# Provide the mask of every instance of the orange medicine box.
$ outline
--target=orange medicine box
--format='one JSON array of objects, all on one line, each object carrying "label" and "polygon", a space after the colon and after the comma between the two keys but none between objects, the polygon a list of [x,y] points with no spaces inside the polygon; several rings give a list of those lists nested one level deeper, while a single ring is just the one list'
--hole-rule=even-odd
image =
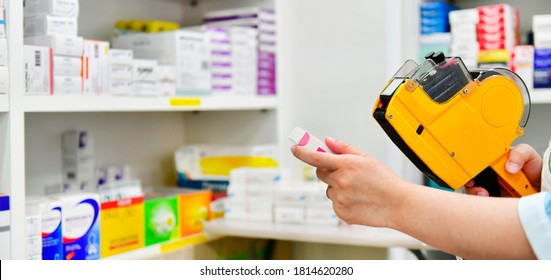
[{"label": "orange medicine box", "polygon": [[182,237],[201,232],[203,228],[203,222],[208,220],[210,212],[210,205],[212,198],[212,190],[197,190],[187,191],[190,189],[185,189],[187,190],[179,195],[180,224],[181,234]]},{"label": "orange medicine box", "polygon": [[114,201],[105,202],[101,204],[101,217],[100,236],[101,240],[100,244],[101,248],[100,252],[102,258],[126,252],[144,247],[145,241],[145,222],[144,195],[131,198],[127,198]]}]

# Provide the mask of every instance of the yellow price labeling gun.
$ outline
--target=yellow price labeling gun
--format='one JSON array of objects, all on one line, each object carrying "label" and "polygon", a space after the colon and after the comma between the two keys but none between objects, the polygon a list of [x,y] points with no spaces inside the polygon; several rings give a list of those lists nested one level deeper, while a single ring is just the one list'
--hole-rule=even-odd
[{"label": "yellow price labeling gun", "polygon": [[504,170],[510,147],[514,140],[523,134],[530,112],[530,98],[528,90],[520,77],[510,70],[503,68],[473,71],[469,72],[459,57],[445,57],[443,53],[430,52],[421,65],[411,60],[406,61],[381,92],[372,112],[373,116],[390,138],[415,165],[428,177],[440,186],[457,190],[474,178],[476,185],[487,188],[491,196],[500,196],[502,189],[515,197],[530,195],[537,192],[527,179],[522,171],[514,175]]}]

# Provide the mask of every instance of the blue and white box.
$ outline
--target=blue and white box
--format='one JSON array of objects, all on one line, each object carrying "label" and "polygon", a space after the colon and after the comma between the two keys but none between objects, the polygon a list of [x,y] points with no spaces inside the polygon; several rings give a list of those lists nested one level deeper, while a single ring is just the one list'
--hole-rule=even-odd
[{"label": "blue and white box", "polygon": [[65,260],[92,260],[100,258],[100,214],[99,197],[98,193],[78,192],[62,194],[54,197],[60,201],[61,206],[63,249],[63,255]]},{"label": "blue and white box", "polygon": [[11,245],[10,238],[11,233],[10,230],[10,201],[9,196],[4,194],[0,194],[0,248],[2,248],[0,251],[0,260],[7,260],[11,258],[10,249]]},{"label": "blue and white box", "polygon": [[42,260],[63,260],[63,250],[62,227],[62,214],[61,203],[57,200],[46,198],[42,205]]}]

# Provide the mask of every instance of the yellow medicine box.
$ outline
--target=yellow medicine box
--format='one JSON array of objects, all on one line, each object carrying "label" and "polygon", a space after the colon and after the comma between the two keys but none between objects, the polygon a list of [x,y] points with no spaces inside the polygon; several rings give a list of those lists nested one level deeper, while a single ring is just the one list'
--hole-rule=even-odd
[{"label": "yellow medicine box", "polygon": [[140,196],[131,198],[101,203],[100,236],[101,240],[100,244],[101,248],[100,252],[102,258],[126,252],[144,247],[145,243],[145,227],[144,223],[145,219],[144,200],[144,196]]}]

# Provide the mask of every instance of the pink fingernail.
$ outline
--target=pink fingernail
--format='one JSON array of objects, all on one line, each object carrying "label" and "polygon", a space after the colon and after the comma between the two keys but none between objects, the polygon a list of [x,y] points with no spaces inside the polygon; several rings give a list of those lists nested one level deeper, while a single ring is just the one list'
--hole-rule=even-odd
[{"label": "pink fingernail", "polygon": [[520,170],[520,166],[516,163],[512,162],[507,162],[506,164],[506,168],[509,173],[515,174]]}]

